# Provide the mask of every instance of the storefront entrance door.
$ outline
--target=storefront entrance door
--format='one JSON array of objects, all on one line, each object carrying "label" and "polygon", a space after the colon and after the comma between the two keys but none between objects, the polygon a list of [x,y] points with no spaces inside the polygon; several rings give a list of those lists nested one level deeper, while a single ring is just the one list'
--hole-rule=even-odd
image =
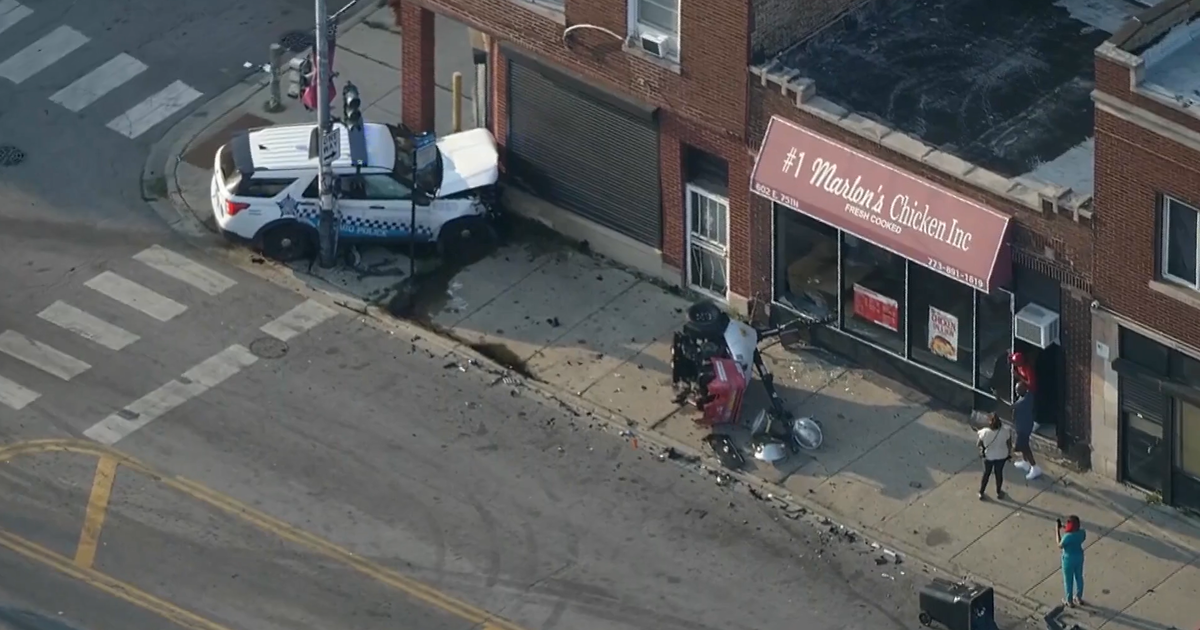
[{"label": "storefront entrance door", "polygon": [[1169,472],[1167,464],[1170,460],[1165,447],[1165,428],[1169,399],[1149,380],[1130,375],[1123,375],[1120,380],[1120,390],[1122,425],[1122,463],[1123,476],[1128,482],[1148,490],[1163,493]]}]

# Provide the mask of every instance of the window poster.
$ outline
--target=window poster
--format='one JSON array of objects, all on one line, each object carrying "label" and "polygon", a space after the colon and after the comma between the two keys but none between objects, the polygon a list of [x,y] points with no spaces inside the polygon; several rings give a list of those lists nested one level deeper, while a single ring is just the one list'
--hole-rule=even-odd
[{"label": "window poster", "polygon": [[899,310],[897,301],[855,283],[853,289],[854,293],[853,304],[853,311],[856,316],[895,332],[899,332]]},{"label": "window poster", "polygon": [[955,316],[931,306],[929,312],[927,341],[929,349],[934,355],[953,362],[958,362],[958,345],[959,323]]}]

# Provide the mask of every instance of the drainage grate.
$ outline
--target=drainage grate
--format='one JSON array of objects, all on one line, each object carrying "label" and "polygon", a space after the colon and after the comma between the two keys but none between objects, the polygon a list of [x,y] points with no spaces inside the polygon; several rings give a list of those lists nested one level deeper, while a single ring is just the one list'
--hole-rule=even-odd
[{"label": "drainage grate", "polygon": [[280,38],[280,44],[289,51],[297,53],[306,51],[313,47],[315,43],[315,39],[311,31],[289,31]]},{"label": "drainage grate", "polygon": [[285,342],[271,337],[265,337],[254,340],[250,343],[249,348],[252,354],[264,359],[276,359],[281,358],[287,354],[289,348]]},{"label": "drainage grate", "polygon": [[8,167],[18,165],[24,161],[26,155],[23,151],[16,147],[11,145],[0,145],[0,167]]}]

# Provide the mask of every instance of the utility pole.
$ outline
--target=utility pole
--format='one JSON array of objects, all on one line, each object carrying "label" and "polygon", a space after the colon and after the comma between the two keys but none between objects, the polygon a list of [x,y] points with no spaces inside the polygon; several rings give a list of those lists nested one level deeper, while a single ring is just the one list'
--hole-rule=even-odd
[{"label": "utility pole", "polygon": [[337,239],[334,208],[333,179],[330,157],[325,149],[331,141],[326,139],[327,135],[339,133],[331,125],[329,90],[332,68],[330,63],[329,38],[329,19],[327,13],[325,0],[315,0],[316,29],[315,34],[315,66],[316,94],[318,121],[318,146],[320,154],[319,195],[320,210],[318,228],[320,253],[319,260],[321,267],[328,268],[335,266]]}]

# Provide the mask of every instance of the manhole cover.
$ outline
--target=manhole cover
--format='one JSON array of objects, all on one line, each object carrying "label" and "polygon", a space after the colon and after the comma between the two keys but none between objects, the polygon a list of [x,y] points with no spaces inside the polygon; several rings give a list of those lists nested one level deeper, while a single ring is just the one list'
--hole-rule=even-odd
[{"label": "manhole cover", "polygon": [[23,151],[16,147],[11,145],[0,145],[0,166],[4,167],[15,166],[23,162],[26,156]]},{"label": "manhole cover", "polygon": [[265,337],[252,341],[249,347],[250,351],[255,355],[264,359],[277,359],[286,355],[288,351],[288,345],[284,342],[275,338]]},{"label": "manhole cover", "polygon": [[280,44],[291,52],[304,52],[313,47],[316,42],[311,31],[289,31],[282,36],[280,40]]}]

